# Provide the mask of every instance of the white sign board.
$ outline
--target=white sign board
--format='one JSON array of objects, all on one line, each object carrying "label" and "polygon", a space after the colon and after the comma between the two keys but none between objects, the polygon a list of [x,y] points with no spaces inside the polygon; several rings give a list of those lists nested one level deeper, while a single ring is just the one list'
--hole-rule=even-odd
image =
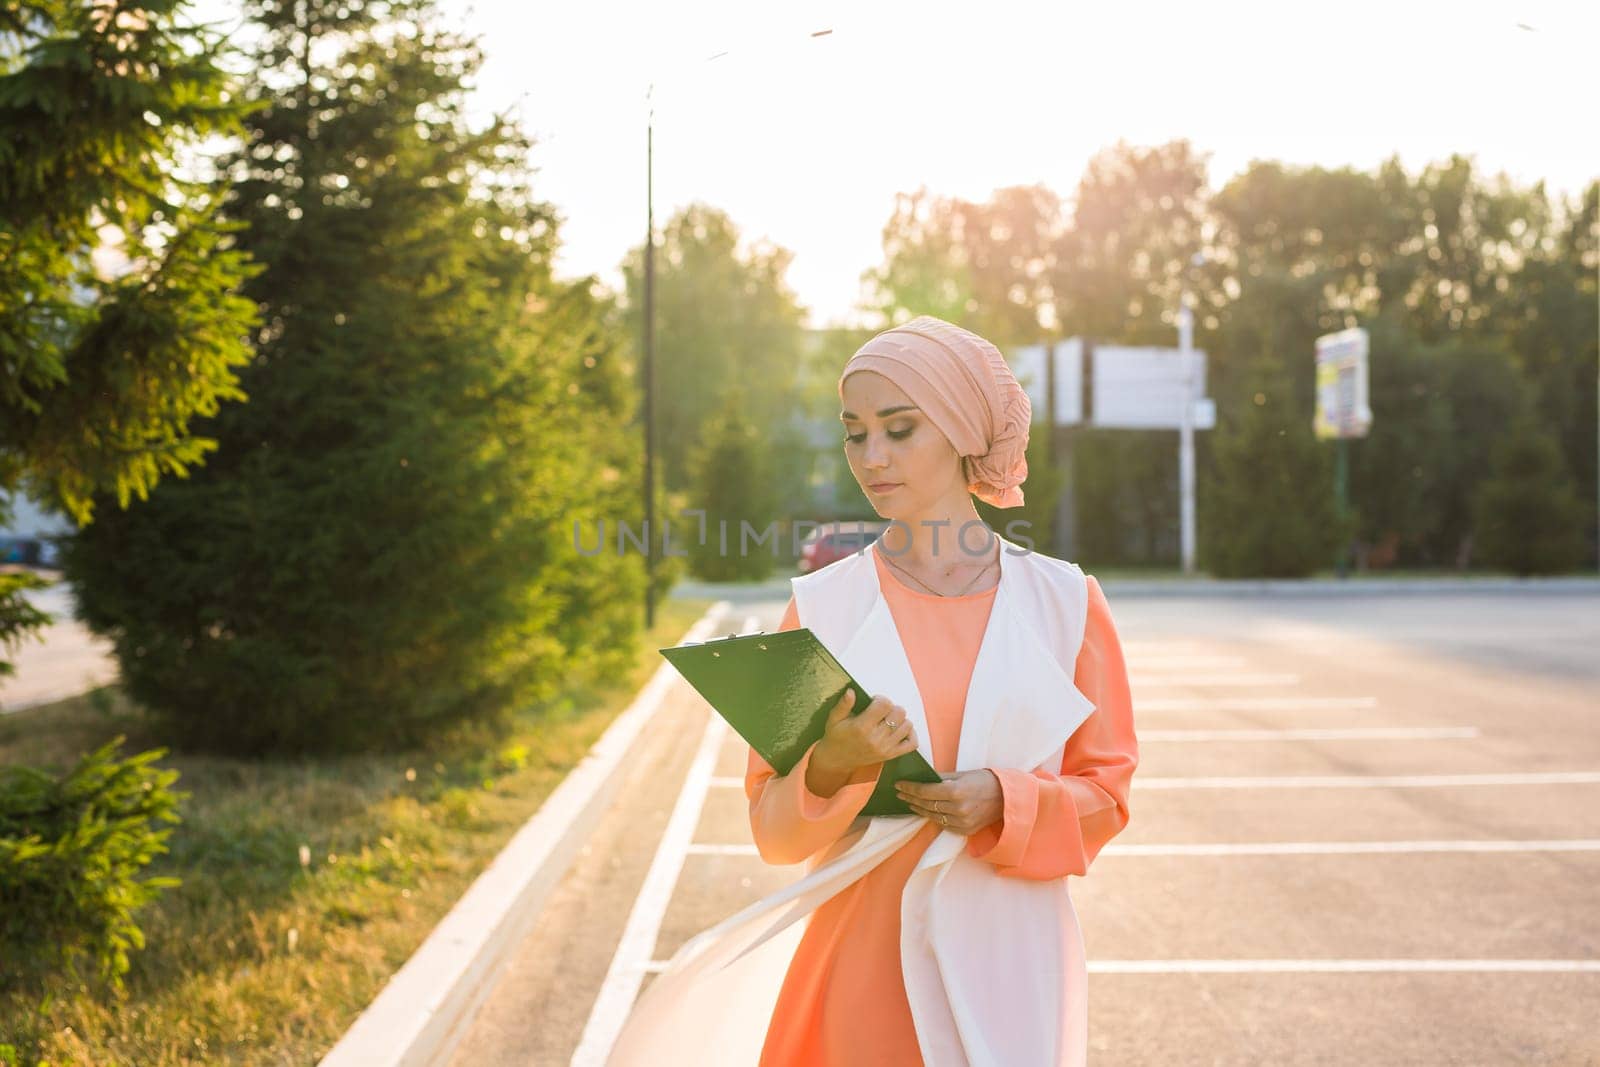
[{"label": "white sign board", "polygon": [[1366,436],[1373,417],[1368,398],[1368,373],[1369,333],[1361,327],[1320,336],[1315,340],[1316,362],[1316,404],[1313,429],[1318,439],[1358,438]]},{"label": "white sign board", "polygon": [[[1076,425],[1082,421],[1082,340],[1074,337],[1056,343],[1054,347],[1056,366],[1055,416],[1057,425]],[[1005,353],[1008,364],[1029,397],[1034,422],[1044,422],[1049,418],[1047,357],[1050,347],[1043,345],[1031,345],[1013,349]]]},{"label": "white sign board", "polygon": [[1203,350],[1191,349],[1187,367],[1176,348],[1095,345],[1092,352],[1093,392],[1090,423],[1097,427],[1139,429],[1181,429],[1185,397],[1192,398],[1193,429],[1211,429],[1215,421],[1215,406],[1204,402],[1206,386],[1206,354]]}]

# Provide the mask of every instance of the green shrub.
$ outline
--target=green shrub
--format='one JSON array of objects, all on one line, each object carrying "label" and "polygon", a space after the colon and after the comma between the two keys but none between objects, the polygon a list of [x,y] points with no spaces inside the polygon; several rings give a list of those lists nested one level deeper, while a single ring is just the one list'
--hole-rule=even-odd
[{"label": "green shrub", "polygon": [[1581,564],[1585,552],[1584,531],[1588,514],[1563,463],[1556,436],[1536,423],[1531,411],[1519,416],[1494,445],[1489,477],[1480,484],[1473,498],[1474,533],[1479,557],[1486,565],[1523,575],[1570,573]]},{"label": "green shrub", "polygon": [[[728,389],[721,409],[712,419],[691,456],[696,507],[704,511],[703,519],[689,524],[693,531],[683,549],[689,567],[696,578],[711,581],[759,580],[771,574],[781,558],[786,564],[790,557],[775,524],[780,502],[773,478],[771,431],[754,423],[745,415],[747,393],[736,384]],[[768,534],[764,543],[755,539]]]},{"label": "green shrub", "polygon": [[164,842],[171,831],[155,824],[181,821],[174,808],[187,794],[168,790],[179,773],[148,766],[167,752],[158,748],[119,761],[113,753],[125,739],[119,736],[81,759],[63,778],[25,765],[0,768],[0,900],[0,957],[8,962],[0,972],[0,984],[36,983],[63,968],[77,980],[79,956],[89,957],[97,974],[121,990],[130,948],[144,948],[144,936],[134,920],[134,912],[164,888],[180,885],[180,879],[165,877],[135,878],[157,854],[167,852]]},{"label": "green shrub", "polygon": [[1219,415],[1212,442],[1217,474],[1202,494],[1200,564],[1215,576],[1229,578],[1303,578],[1333,564],[1357,524],[1355,514],[1338,515],[1334,492],[1334,444],[1314,438],[1310,405],[1296,402],[1289,383],[1273,372],[1270,365],[1258,364],[1244,398]]}]

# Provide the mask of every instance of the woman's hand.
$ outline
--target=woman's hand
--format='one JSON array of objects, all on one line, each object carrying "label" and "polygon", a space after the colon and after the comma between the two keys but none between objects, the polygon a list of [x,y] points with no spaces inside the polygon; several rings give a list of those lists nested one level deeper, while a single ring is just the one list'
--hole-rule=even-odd
[{"label": "woman's hand", "polygon": [[827,717],[824,733],[812,755],[812,762],[847,777],[859,767],[885,761],[917,749],[917,741],[914,729],[904,709],[882,696],[875,696],[860,714],[850,714],[855,699],[853,690],[847,689]]},{"label": "woman's hand", "polygon": [[910,805],[914,813],[928,817],[943,828],[968,836],[1001,819],[1004,811],[1003,796],[998,776],[987,768],[941,775],[944,780],[939,783],[920,783],[906,778],[896,783],[897,794]]}]

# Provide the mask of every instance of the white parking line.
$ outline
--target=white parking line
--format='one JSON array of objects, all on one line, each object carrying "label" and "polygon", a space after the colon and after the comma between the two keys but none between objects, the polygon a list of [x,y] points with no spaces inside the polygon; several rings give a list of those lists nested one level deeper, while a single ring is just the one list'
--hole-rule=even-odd
[{"label": "white parking line", "polygon": [[754,844],[728,844],[706,843],[693,843],[688,848],[689,854],[710,855],[741,855],[756,856],[760,854]]},{"label": "white parking line", "polygon": [[[1357,842],[1267,842],[1249,843],[1107,844],[1098,855],[1140,857],[1332,854],[1393,854],[1439,852],[1474,853],[1519,852],[1600,852],[1600,839],[1554,839],[1550,840],[1429,840]],[[691,855],[759,856],[754,844],[693,843],[686,850]]]},{"label": "white parking line", "polygon": [[1441,727],[1435,728],[1379,727],[1375,728],[1193,729],[1151,729],[1137,731],[1137,741],[1174,743],[1220,741],[1231,742],[1240,741],[1409,740],[1469,739],[1480,736],[1476,727]]},{"label": "white parking line", "polygon": [[1585,784],[1600,783],[1600,771],[1415,775],[1353,775],[1319,776],[1153,777],[1133,780],[1137,790],[1210,788],[1389,788],[1514,785]]},{"label": "white parking line", "polygon": [[[706,729],[637,897],[571,1063],[576,1067],[602,1067],[636,1000],[646,969],[653,957],[659,931],[699,819],[721,745],[729,732],[725,721],[713,712],[708,717]],[[752,632],[760,621],[754,617],[747,619],[741,632]]]},{"label": "white parking line", "polygon": [[1194,698],[1166,698],[1140,699],[1135,702],[1135,712],[1140,713],[1163,711],[1232,710],[1272,711],[1281,710],[1348,710],[1378,707],[1377,697],[1198,697]]},{"label": "white parking line", "polygon": [[1599,959],[1319,959],[1202,959],[1088,960],[1088,973],[1118,974],[1266,973],[1271,972],[1303,973],[1326,972],[1460,972],[1483,973],[1523,972],[1600,972]]},{"label": "white parking line", "polygon": [[1509,852],[1585,852],[1600,851],[1600,839],[1555,839],[1551,840],[1431,840],[1348,842],[1271,842],[1215,844],[1107,844],[1099,854],[1143,857],[1317,854],[1358,854],[1448,852],[1473,853]]},{"label": "white parking line", "polygon": [[702,809],[708,776],[727,729],[722,717],[712,714],[694,761],[627,922],[571,1063],[576,1067],[602,1066],[636,999],[644,974],[644,965],[652,958],[659,931]]},{"label": "white parking line", "polygon": [[1143,671],[1152,670],[1172,671],[1206,669],[1213,670],[1226,668],[1231,669],[1242,667],[1246,662],[1246,657],[1234,655],[1148,655],[1148,656],[1126,656],[1126,664],[1130,669]]},{"label": "white parking line", "polygon": [[[319,1062],[319,1067],[368,1067],[373,1064],[431,1063],[445,1055],[475,1026],[475,1019],[531,925],[547,905],[586,839],[590,838],[626,776],[623,764],[640,735],[648,730],[679,678],[670,664],[662,661],[633,699],[479,875]],[[702,640],[714,634],[731,605],[720,599],[686,633],[682,640]]]},{"label": "white parking line", "polygon": [[[1477,727],[1456,727],[1281,728],[1197,729],[1140,729],[1137,735],[1140,742],[1182,743],[1220,741],[1225,742],[1357,740],[1420,740],[1473,739],[1481,736]],[[710,787],[743,788],[744,778],[734,776],[715,776],[710,781]]]},{"label": "white parking line", "polygon": [[1186,639],[1154,640],[1122,639],[1120,645],[1125,657],[1131,659],[1143,655],[1203,655],[1214,651],[1213,647],[1197,641]]},{"label": "white parking line", "polygon": [[[1121,974],[1263,973],[1374,972],[1560,973],[1600,971],[1600,960],[1576,959],[1248,959],[1222,960],[1186,959],[1160,960],[1091,960],[1087,964],[1088,973]],[[644,969],[654,972],[664,971],[667,961],[651,961]]]},{"label": "white parking line", "polygon": [[[1123,974],[1264,973],[1359,973],[1363,972],[1542,973],[1600,972],[1600,960],[1574,959],[1247,959],[1224,960],[1184,959],[1160,960],[1091,960],[1087,964],[1088,973]],[[646,972],[664,971],[668,961],[655,960],[645,965]]]},{"label": "white parking line", "polygon": [[1300,684],[1300,675],[1296,673],[1255,673],[1187,674],[1164,676],[1133,673],[1130,680],[1135,688],[1170,686],[1287,686]]}]

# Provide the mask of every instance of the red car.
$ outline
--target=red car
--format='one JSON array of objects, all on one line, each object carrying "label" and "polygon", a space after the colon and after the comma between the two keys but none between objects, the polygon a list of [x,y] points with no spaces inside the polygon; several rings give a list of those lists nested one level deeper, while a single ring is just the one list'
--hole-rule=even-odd
[{"label": "red car", "polygon": [[810,573],[864,549],[878,538],[888,527],[887,523],[857,521],[829,523],[813,531],[803,543],[798,563],[800,574]]}]

